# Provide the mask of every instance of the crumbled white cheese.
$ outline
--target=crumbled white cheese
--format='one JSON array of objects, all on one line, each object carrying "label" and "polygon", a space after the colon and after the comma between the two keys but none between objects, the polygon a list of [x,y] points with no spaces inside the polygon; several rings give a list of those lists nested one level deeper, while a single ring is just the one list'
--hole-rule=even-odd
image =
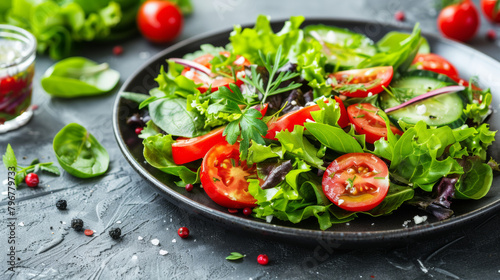
[{"label": "crumbled white cheese", "polygon": [[341,205],[344,201],[345,200],[339,199],[338,201],[338,205]]},{"label": "crumbled white cheese", "polygon": [[298,103],[294,100],[292,100],[291,103],[291,105],[296,106],[297,104]]},{"label": "crumbled white cheese", "polygon": [[413,217],[415,224],[419,224],[425,222],[427,220],[427,216],[423,215],[425,216],[419,216],[417,215]]}]

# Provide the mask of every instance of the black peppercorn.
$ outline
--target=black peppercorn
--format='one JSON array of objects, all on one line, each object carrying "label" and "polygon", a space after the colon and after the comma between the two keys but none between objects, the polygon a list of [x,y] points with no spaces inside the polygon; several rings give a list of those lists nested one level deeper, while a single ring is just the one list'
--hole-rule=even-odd
[{"label": "black peppercorn", "polygon": [[60,210],[66,210],[67,206],[67,204],[66,200],[58,200],[56,204],[56,207]]},{"label": "black peppercorn", "polygon": [[75,218],[76,219],[72,219],[71,223],[71,227],[75,229],[77,231],[82,231],[84,223],[83,222],[81,219]]},{"label": "black peppercorn", "polygon": [[109,231],[109,236],[110,234],[111,238],[115,239],[119,239],[121,235],[121,229],[119,228],[111,228]]}]

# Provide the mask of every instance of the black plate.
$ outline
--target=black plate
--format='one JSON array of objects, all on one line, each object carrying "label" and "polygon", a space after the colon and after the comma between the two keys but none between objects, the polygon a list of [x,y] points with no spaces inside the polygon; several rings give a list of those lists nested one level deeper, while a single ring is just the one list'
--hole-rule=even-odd
[{"label": "black plate", "polygon": [[[404,206],[391,215],[375,218],[364,216],[345,224],[335,225],[329,230],[321,231],[314,219],[298,224],[286,223],[274,219],[270,224],[263,220],[246,217],[241,214],[229,214],[227,209],[219,206],[210,200],[201,188],[195,188],[194,192],[189,193],[173,184],[173,178],[149,166],[142,155],[142,144],[132,128],[126,125],[126,118],[137,111],[137,104],[121,98],[118,96],[114,105],[113,120],[115,137],[123,153],[132,166],[172,202],[186,209],[227,226],[273,237],[290,239],[302,242],[321,240],[327,240],[332,244],[349,247],[358,246],[406,243],[417,238],[434,236],[462,226],[483,220],[500,208],[500,198],[499,181],[495,179],[491,190],[487,196],[478,201],[456,201],[451,205],[456,214],[451,218],[444,221],[438,221],[419,210]],[[453,63],[465,78],[475,75],[481,78],[480,87],[491,87],[493,94],[493,108],[498,108],[500,85],[494,77],[500,75],[500,63],[493,59],[467,46],[429,34],[423,34],[428,40],[433,52],[442,55]],[[200,45],[205,43],[221,46],[227,45],[230,30],[199,36],[181,42],[159,53],[143,65],[122,86],[121,91],[137,92],[145,94],[156,85],[154,78],[158,75],[161,64],[166,66],[165,59],[172,57],[181,57],[185,54],[198,50]],[[306,20],[303,26],[320,23],[348,28],[358,32],[364,33],[375,41],[384,36],[387,32],[395,30],[408,30],[389,25],[367,22],[325,19]],[[492,130],[499,130],[500,115],[493,114],[490,120]],[[495,143],[490,149],[491,156],[499,160],[499,143]],[[415,215],[428,216],[427,222],[417,225],[412,221]],[[275,30],[281,29],[284,21],[277,21],[272,23]]]}]

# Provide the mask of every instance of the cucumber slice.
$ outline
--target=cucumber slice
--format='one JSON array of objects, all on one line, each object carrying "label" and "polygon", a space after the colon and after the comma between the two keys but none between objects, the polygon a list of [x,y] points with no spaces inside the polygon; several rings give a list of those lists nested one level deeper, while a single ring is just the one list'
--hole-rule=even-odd
[{"label": "cucumber slice", "polygon": [[377,48],[371,39],[361,34],[353,32],[347,29],[330,26],[320,25],[310,25],[303,28],[306,35],[309,40],[318,40],[318,38],[325,48],[324,50],[328,64],[339,65],[340,68],[345,69],[353,68],[368,57],[372,56],[378,52]]},{"label": "cucumber slice", "polygon": [[[436,96],[387,114],[396,123],[401,120],[409,124],[415,124],[419,121],[422,120],[431,126],[448,126],[452,128],[458,127],[464,124],[467,118],[463,110],[466,105],[466,97],[464,92],[457,92]],[[379,105],[384,110],[398,105],[410,99],[435,89],[450,85],[457,84],[452,80],[444,75],[422,70],[415,70],[405,75],[391,84],[393,91],[394,97],[386,92],[379,93]]]}]

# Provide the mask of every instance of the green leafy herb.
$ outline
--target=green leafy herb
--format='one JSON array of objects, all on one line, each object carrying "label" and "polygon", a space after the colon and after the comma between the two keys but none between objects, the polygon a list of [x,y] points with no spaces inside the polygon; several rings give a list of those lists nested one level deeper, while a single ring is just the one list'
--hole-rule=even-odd
[{"label": "green leafy herb", "polygon": [[281,72],[277,75],[279,68],[283,67],[287,62],[287,60],[282,58],[282,49],[280,45],[278,48],[274,58],[274,62],[272,62],[271,54],[264,56],[261,51],[259,54],[262,62],[269,74],[267,85],[264,85],[261,75],[257,73],[255,65],[251,66],[251,71],[252,75],[251,79],[244,77],[241,78],[245,83],[254,87],[263,94],[262,103],[263,105],[266,101],[267,97],[295,89],[301,86],[302,84],[292,81],[289,85],[280,88],[281,83],[292,79],[300,75],[299,73],[284,71]]},{"label": "green leafy herb", "polygon": [[[231,144],[234,144],[241,135],[240,148],[240,156],[242,159],[246,159],[251,140],[252,140],[260,144],[264,144],[263,136],[267,134],[267,125],[261,120],[262,114],[257,110],[249,106],[253,103],[251,99],[246,99],[241,92],[238,86],[234,84],[230,84],[230,89],[221,86],[217,92],[212,93],[211,97],[215,100],[219,100],[219,103],[214,103],[208,107],[208,113],[217,111],[234,114],[238,116],[236,119],[227,124],[226,128],[224,130],[223,135],[226,136],[226,141]],[[245,105],[246,107],[242,110],[238,105]]]},{"label": "green leafy herb", "polygon": [[53,96],[66,98],[70,98],[102,94],[110,91],[116,86],[120,79],[120,75],[117,71],[110,69],[108,63],[98,64],[88,59],[81,57],[72,57],[60,61],[47,70],[41,80],[41,84],[45,91]]},{"label": "green leafy herb", "polygon": [[241,259],[247,256],[237,252],[231,252],[229,256],[226,257],[226,260],[232,260],[232,261]]},{"label": "green leafy herb", "polygon": [[53,143],[53,149],[62,168],[75,177],[84,178],[96,177],[103,174],[107,171],[109,164],[109,155],[105,148],[99,143],[95,137],[91,134],[81,125],[74,123],[70,123],[58,132],[54,138]]},{"label": "green leafy herb", "polygon": [[[16,174],[14,180],[16,187],[22,182],[28,173],[38,172],[38,170],[45,171],[51,173],[55,175],[60,175],[60,172],[57,166],[53,166],[53,162],[41,163],[38,159],[34,159],[29,166],[25,167],[19,166],[13,149],[9,143],[6,149],[6,153],[2,156],[3,163],[8,172],[15,172]],[[14,170],[10,169],[14,167]]]}]

